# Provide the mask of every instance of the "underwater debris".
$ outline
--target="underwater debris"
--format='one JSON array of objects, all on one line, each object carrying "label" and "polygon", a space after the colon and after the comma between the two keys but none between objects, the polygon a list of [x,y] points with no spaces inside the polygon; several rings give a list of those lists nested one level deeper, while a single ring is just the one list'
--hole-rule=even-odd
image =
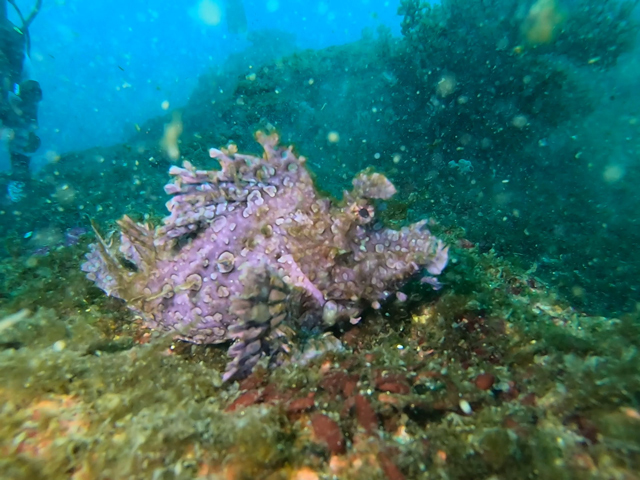
[{"label": "underwater debris", "polygon": [[12,327],[23,320],[27,319],[31,316],[31,312],[27,309],[23,309],[15,313],[0,319],[0,333]]},{"label": "underwater debris", "polygon": [[354,178],[352,191],[344,193],[344,200],[339,203],[318,196],[302,157],[297,157],[290,148],[279,147],[277,135],[258,134],[257,139],[266,151],[263,158],[239,154],[232,148],[224,151],[212,149],[209,154],[220,162],[222,171],[197,170],[187,161],[182,168],[172,166],[170,173],[176,178],[164,188],[173,197],[167,204],[171,213],[158,228],[136,223],[126,216],[118,222],[121,229],[120,242],[108,242],[99,235],[81,269],[108,295],[124,299],[130,307],[144,317],[150,327],[173,332],[179,338],[195,343],[218,343],[235,340],[228,353],[234,359],[228,364],[224,379],[242,375],[252,370],[261,357],[268,356],[272,364],[280,364],[291,351],[291,341],[299,331],[322,331],[342,321],[357,323],[362,309],[370,305],[376,307],[413,275],[423,270],[430,283],[447,266],[448,248],[424,228],[427,221],[421,221],[397,231],[381,227],[375,220],[374,199],[389,199],[397,191],[384,175],[365,170]]},{"label": "underwater debris", "polygon": [[465,159],[461,159],[457,162],[454,160],[450,161],[448,164],[451,169],[457,169],[461,174],[465,175],[474,171],[473,165],[471,161]]}]

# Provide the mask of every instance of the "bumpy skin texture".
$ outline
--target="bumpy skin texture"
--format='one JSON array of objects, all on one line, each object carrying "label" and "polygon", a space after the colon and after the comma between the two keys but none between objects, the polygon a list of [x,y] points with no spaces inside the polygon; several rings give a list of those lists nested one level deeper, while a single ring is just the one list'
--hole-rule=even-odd
[{"label": "bumpy skin texture", "polygon": [[175,179],[164,188],[173,197],[167,204],[170,214],[158,228],[136,223],[126,216],[118,222],[121,229],[119,242],[107,242],[99,235],[82,267],[88,277],[109,295],[122,299],[145,319],[151,328],[176,332],[177,337],[196,343],[217,343],[233,340],[225,379],[246,374],[264,354],[276,360],[289,351],[291,338],[301,329],[325,329],[341,321],[356,322],[362,309],[368,305],[377,306],[399,288],[408,278],[424,269],[430,275],[438,275],[447,264],[447,248],[424,228],[425,222],[419,222],[399,231],[381,228],[376,223],[371,199],[389,199],[395,192],[393,185],[382,175],[365,171],[354,178],[352,192],[344,192],[344,200],[338,204],[317,194],[302,157],[297,157],[291,149],[278,146],[278,136],[258,133],[257,138],[264,148],[264,158],[213,149],[209,153],[220,162],[221,170],[197,170],[186,160],[182,168],[172,166],[170,173]]}]

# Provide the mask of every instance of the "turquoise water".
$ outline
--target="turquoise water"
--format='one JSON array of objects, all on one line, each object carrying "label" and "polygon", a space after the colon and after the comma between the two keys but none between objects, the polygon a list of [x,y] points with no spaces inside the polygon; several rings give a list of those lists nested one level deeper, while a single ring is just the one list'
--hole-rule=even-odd
[{"label": "turquoise water", "polygon": [[[30,178],[16,177],[7,152],[0,166],[0,392],[5,427],[0,427],[0,478],[434,478],[624,478],[640,468],[638,331],[640,103],[638,92],[640,7],[633,1],[556,0],[300,2],[296,1],[86,2],[45,0],[29,29],[31,48],[24,65],[43,88],[36,132],[42,143],[30,158]],[[210,172],[196,182],[205,191],[217,182],[248,192],[265,178],[240,166],[214,181],[220,167],[209,149],[252,155],[249,164],[258,164],[263,151],[253,137],[257,131],[279,134],[280,143],[302,157],[314,183],[304,195],[282,194],[293,218],[311,218],[305,227],[276,229],[247,214],[254,233],[226,240],[231,257],[251,258],[264,242],[278,239],[275,259],[289,252],[310,283],[269,269],[267,294],[246,293],[259,281],[242,279],[241,290],[210,276],[211,282],[259,308],[259,299],[277,290],[287,297],[287,332],[263,334],[256,362],[241,378],[223,382],[227,347],[245,340],[230,333],[183,331],[159,313],[182,294],[202,308],[201,280],[168,280],[164,260],[177,272],[193,245],[217,228],[192,199],[194,219],[165,250],[163,232],[153,233],[167,215],[166,201],[191,178],[172,169],[177,187],[164,191],[171,167],[185,161]],[[438,255],[417,261],[416,271],[390,282],[377,300],[366,287],[378,273],[353,281],[364,289],[345,295],[348,274],[377,233],[422,221],[448,248],[448,265],[437,279],[419,280]],[[384,175],[396,188],[393,197],[372,176],[350,194],[353,177],[366,168]],[[109,278],[101,282],[84,264],[86,252],[100,250]],[[145,290],[135,282],[145,275],[171,283],[172,292]],[[392,270],[398,259],[391,246],[378,246],[384,268]],[[306,201],[317,196],[330,213],[320,218]],[[234,331],[259,330],[257,312]],[[123,214],[144,226],[134,235]],[[4,130],[6,148],[21,130]],[[8,21],[22,25],[12,5],[8,5]],[[225,203],[248,206],[227,192]],[[25,18],[33,5],[17,3]],[[345,217],[356,223],[341,234]],[[235,311],[230,298],[222,307]]]}]

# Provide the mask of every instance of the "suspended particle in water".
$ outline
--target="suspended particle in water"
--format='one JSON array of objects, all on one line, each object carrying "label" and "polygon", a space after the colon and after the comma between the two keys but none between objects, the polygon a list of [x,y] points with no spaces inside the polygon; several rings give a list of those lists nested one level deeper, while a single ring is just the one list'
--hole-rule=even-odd
[{"label": "suspended particle in water", "polygon": [[528,120],[526,116],[524,115],[516,115],[512,120],[512,126],[521,129],[527,126],[528,124]]},{"label": "suspended particle in water", "polygon": [[165,124],[163,139],[161,141],[161,147],[170,159],[176,160],[180,157],[180,153],[178,144],[179,138],[182,133],[183,127],[180,112],[173,112],[172,122]]},{"label": "suspended particle in water", "polygon": [[196,15],[199,20],[206,25],[210,25],[212,26],[220,24],[222,17],[222,8],[220,4],[216,2],[209,0],[203,0],[198,3],[196,10]]},{"label": "suspended particle in water", "polygon": [[443,75],[436,85],[436,91],[437,95],[444,98],[448,96],[454,92],[456,88],[457,82],[455,76],[451,74],[446,74],[448,75]]},{"label": "suspended particle in water", "polygon": [[605,167],[603,173],[603,179],[606,183],[611,184],[615,183],[621,180],[625,175],[625,169],[622,165],[618,165],[610,164]]},{"label": "suspended particle in water", "polygon": [[553,42],[565,19],[566,15],[555,0],[537,0],[531,7],[521,27],[522,34],[530,45],[534,45],[547,44]]},{"label": "suspended particle in water", "polygon": [[59,153],[53,150],[48,150],[45,154],[44,156],[47,163],[57,163],[60,159],[61,157]]}]

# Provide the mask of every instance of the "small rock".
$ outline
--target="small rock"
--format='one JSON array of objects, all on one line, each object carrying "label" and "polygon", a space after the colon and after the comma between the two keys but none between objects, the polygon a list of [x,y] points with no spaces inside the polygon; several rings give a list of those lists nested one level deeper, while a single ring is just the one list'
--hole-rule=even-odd
[{"label": "small rock", "polygon": [[326,415],[317,413],[311,419],[311,424],[315,436],[319,441],[321,443],[325,444],[332,454],[340,454],[345,453],[346,449],[345,439],[338,423]]},{"label": "small rock", "polygon": [[233,402],[227,407],[226,411],[233,411],[259,403],[262,399],[262,394],[257,390],[252,390],[242,394]]},{"label": "small rock", "polygon": [[367,433],[371,433],[379,427],[378,418],[375,411],[371,405],[370,401],[361,394],[355,396],[355,403],[356,417],[360,425]]},{"label": "small rock", "polygon": [[494,385],[495,381],[495,376],[491,374],[487,373],[483,373],[478,375],[475,379],[475,384],[479,389],[484,390],[488,390]]},{"label": "small rock", "polygon": [[314,393],[310,393],[306,397],[294,399],[288,404],[287,409],[287,413],[298,413],[311,410],[315,407]]}]

